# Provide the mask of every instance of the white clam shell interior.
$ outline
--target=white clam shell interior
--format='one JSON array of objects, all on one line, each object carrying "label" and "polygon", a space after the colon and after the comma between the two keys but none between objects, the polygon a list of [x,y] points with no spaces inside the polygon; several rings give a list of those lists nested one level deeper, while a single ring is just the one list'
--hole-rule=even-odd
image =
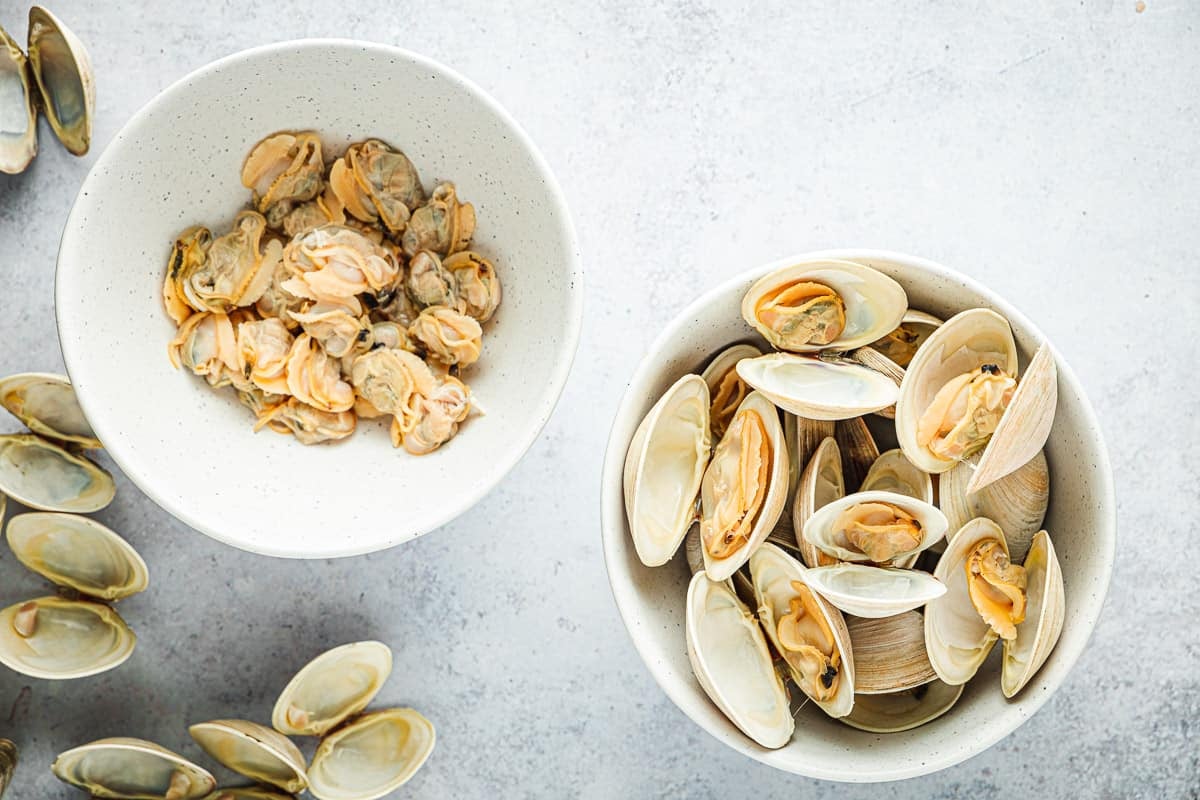
[{"label": "white clam shell interior", "polygon": [[[49,596],[11,605],[0,612],[0,663],[19,673],[33,677],[49,679],[75,679],[97,674],[118,666],[131,656],[136,643],[136,637],[116,611],[102,604]],[[32,635],[26,637],[18,634],[14,624],[28,602],[36,606],[36,623]]]},{"label": "white clam shell interior", "polygon": [[110,475],[88,459],[73,454],[31,433],[0,436],[0,491],[29,507],[40,510],[79,513],[91,513],[107,506],[115,494],[115,485]]},{"label": "white clam shell interior", "polygon": [[746,382],[765,395],[779,408],[802,417],[819,420],[841,420],[864,415],[896,404],[899,390],[890,378],[856,362],[824,359],[787,353],[774,353],[760,357],[742,360],[738,364],[738,373]]},{"label": "white clam shell interior", "polygon": [[953,686],[942,681],[936,680],[913,690],[879,695],[860,695],[856,698],[854,710],[840,721],[857,729],[877,733],[897,733],[921,726],[944,714],[952,708],[961,696],[965,687],[961,685]]},{"label": "white clam shell interior", "polygon": [[317,656],[298,672],[281,693],[272,711],[272,726],[281,733],[292,735],[322,735],[349,717],[365,709],[390,675],[392,667],[392,651],[386,644],[376,641],[363,641],[339,646]]},{"label": "white clam shell interior", "polygon": [[915,609],[946,593],[946,587],[930,574],[919,570],[891,568],[844,562],[837,564],[809,569],[806,575],[809,585],[833,605],[845,613],[868,618],[888,617]]},{"label": "white clam shell interior", "polygon": [[869,561],[868,557],[857,549],[839,532],[835,530],[835,523],[843,511],[861,503],[886,503],[898,507],[914,517],[921,524],[922,538],[917,547],[909,552],[898,554],[894,560],[901,560],[927,549],[944,537],[947,531],[948,525],[945,517],[939,509],[932,505],[908,496],[882,491],[866,491],[847,495],[829,503],[816,511],[804,525],[803,535],[806,540],[826,554],[844,561]]},{"label": "white clam shell interior", "polygon": [[425,762],[434,749],[436,738],[435,730],[429,720],[413,709],[399,708],[375,712],[361,716],[324,738],[318,747],[309,769],[309,791],[319,800],[373,800],[388,794],[408,781]]},{"label": "white clam shell interior", "polygon": [[203,797],[215,788],[215,780],[210,773],[174,752],[148,741],[125,737],[117,737],[94,741],[59,754],[52,767],[54,774],[64,781],[102,797],[121,797],[139,800],[164,800],[174,778],[178,786],[181,782],[175,775],[183,775],[183,794],[178,800],[195,800]]},{"label": "white clam shell interior", "polygon": [[100,444],[83,413],[73,389],[65,376],[48,373],[24,373],[0,379],[0,403],[34,432],[52,438],[75,442],[94,449]]},{"label": "white clam shell interior", "polygon": [[904,495],[932,504],[934,500],[933,482],[931,475],[918,468],[898,448],[883,452],[872,464],[861,486],[859,491],[886,491]]},{"label": "white clam shell interior", "polygon": [[304,757],[295,744],[277,731],[247,720],[215,720],[196,724],[189,727],[189,733],[205,752],[226,767],[246,777],[293,793],[303,791],[307,785]]},{"label": "white clam shell interior", "polygon": [[685,626],[687,650],[695,677],[711,699],[725,715],[747,735],[763,747],[772,748],[782,747],[790,740],[794,727],[787,692],[775,669],[762,631],[757,620],[726,582],[713,582],[701,571],[692,577],[687,593]]},{"label": "white clam shell interior", "polygon": [[624,480],[629,525],[639,557],[649,567],[666,563],[676,552],[694,516],[694,507],[711,448],[709,428],[710,399],[709,388],[701,376],[685,375],[668,390],[643,420],[628,452]]},{"label": "white clam shell interior", "polygon": [[75,589],[86,595],[111,600],[124,598],[146,589],[149,583],[148,569],[144,561],[129,543],[105,526],[87,517],[53,512],[32,512],[14,516],[8,523],[6,533],[8,544],[23,565],[55,583]]}]

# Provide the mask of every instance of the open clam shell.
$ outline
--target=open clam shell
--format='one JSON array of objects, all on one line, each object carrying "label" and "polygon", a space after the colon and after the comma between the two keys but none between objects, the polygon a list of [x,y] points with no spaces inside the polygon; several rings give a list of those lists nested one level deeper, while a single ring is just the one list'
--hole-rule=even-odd
[{"label": "open clam shell", "polygon": [[694,575],[689,585],[685,609],[685,624],[687,651],[697,681],[719,709],[745,734],[763,747],[776,748],[784,746],[791,738],[795,725],[790,709],[787,691],[775,668],[759,621],[742,602],[727,583],[712,581],[702,572]]},{"label": "open clam shell", "polygon": [[37,153],[37,111],[35,90],[28,67],[27,58],[19,44],[0,26],[0,102],[5,104],[0,110],[0,172],[15,174],[22,173]]},{"label": "open clam shell", "polygon": [[1023,688],[1045,662],[1057,642],[1063,626],[1065,610],[1065,592],[1062,573],[1052,542],[1044,530],[1034,536],[1023,565],[1027,575],[1027,604],[1025,621],[1017,625],[1016,639],[1004,642],[1001,683],[1005,696],[1011,698]]},{"label": "open clam shell", "polygon": [[944,714],[957,703],[964,690],[963,685],[951,685],[937,679],[909,690],[886,694],[857,696],[852,712],[840,720],[851,727],[874,733],[894,733],[909,730],[930,722]]},{"label": "open clam shell", "polygon": [[890,492],[870,491],[851,494],[834,501],[816,511],[804,526],[803,537],[824,553],[834,558],[845,561],[866,562],[871,560],[869,556],[850,541],[838,524],[839,517],[846,511],[863,504],[886,504],[899,509],[915,519],[920,537],[914,547],[895,554],[891,560],[901,561],[932,546],[946,534],[948,526],[945,516],[935,506],[913,498]]},{"label": "open clam shell", "polygon": [[[798,264],[774,271],[755,282],[744,296],[741,308],[743,318],[777,348],[794,352],[813,352],[826,349],[847,350],[875,341],[898,326],[908,306],[907,296],[900,284],[877,270],[855,262],[835,260],[818,260]],[[829,288],[842,304],[842,325],[837,329],[835,338],[827,343],[805,343],[802,332],[810,327],[805,320],[790,314],[786,308],[780,309],[781,293],[806,284]]]},{"label": "open clam shell", "polygon": [[16,746],[11,740],[4,738],[0,738],[0,797],[2,797],[10,782],[18,760],[18,754]]},{"label": "open clam shell", "polygon": [[837,564],[812,568],[807,575],[809,585],[833,605],[845,613],[864,618],[886,618],[916,609],[946,593],[946,587],[930,574],[922,571],[843,562]]},{"label": "open clam shell", "polygon": [[718,439],[722,436],[738,407],[751,390],[736,370],[737,363],[743,359],[759,357],[763,354],[757,347],[747,344],[735,344],[718,353],[704,369],[701,375],[708,387],[711,400],[710,425],[713,439]]},{"label": "open clam shell", "polygon": [[154,743],[136,738],[118,737],[98,740],[69,750],[59,755],[51,767],[56,777],[99,798],[125,798],[129,800],[199,800],[215,788],[215,779],[207,771],[183,757]]},{"label": "open clam shell", "polygon": [[851,618],[847,622],[855,666],[855,689],[857,696],[885,694],[908,690],[935,680],[936,676],[926,654],[922,615],[915,610],[876,619]]},{"label": "open clam shell", "polygon": [[124,598],[145,590],[149,582],[148,570],[144,561],[131,545],[108,528],[89,518],[76,515],[50,512],[32,512],[15,516],[7,525],[6,536],[10,547],[23,565],[58,585],[72,588],[84,595],[109,600]]},{"label": "open clam shell", "polygon": [[[753,392],[740,404],[734,422],[714,451],[701,483],[701,532],[706,573],[713,581],[728,580],[764,541],[774,528],[786,504],[789,475],[788,454],[777,409],[761,393]],[[756,416],[762,423],[765,451],[761,472],[755,472],[754,478],[765,483],[760,488],[762,496],[757,508],[747,509],[747,513],[752,514],[748,536],[733,552],[717,557],[710,548],[723,542],[726,532],[717,529],[724,520],[720,517],[724,503],[730,496],[742,496],[751,492],[749,487],[739,485],[747,472],[742,468],[743,449],[734,439],[741,436],[736,419],[744,414]]]},{"label": "open clam shell", "polygon": [[0,611],[0,662],[19,673],[33,677],[49,679],[74,679],[100,673],[120,665],[131,655],[136,643],[136,636],[115,610],[103,604],[46,596],[10,606]]},{"label": "open clam shell", "polygon": [[33,432],[56,440],[72,442],[87,448],[99,448],[101,444],[84,415],[69,381],[65,376],[46,373],[24,373],[10,376],[0,380],[0,403]]},{"label": "open clam shell", "polygon": [[991,651],[999,636],[976,610],[970,598],[965,568],[967,556],[982,542],[996,539],[1008,551],[1003,531],[991,519],[979,518],[970,521],[953,536],[937,565],[933,576],[946,585],[947,593],[925,605],[925,639],[930,662],[941,680],[952,685],[962,684],[971,679]]},{"label": "open clam shell", "polygon": [[202,800],[296,800],[294,795],[273,789],[260,786],[248,786],[244,787],[222,787],[205,796]]},{"label": "open clam shell", "polygon": [[425,762],[434,749],[436,736],[432,723],[418,712],[409,708],[396,708],[366,714],[354,720],[323,739],[315,752],[309,771],[309,791],[320,800],[373,800],[384,796],[407,782]]},{"label": "open clam shell", "polygon": [[314,658],[294,676],[281,693],[272,711],[272,726],[279,732],[290,735],[322,735],[365,708],[379,691],[390,674],[392,666],[392,652],[386,644],[376,641],[362,641],[336,647]]},{"label": "open clam shell", "polygon": [[32,6],[29,13],[28,52],[30,70],[37,84],[42,100],[41,106],[53,131],[65,147],[74,155],[85,155],[90,146],[95,103],[95,87],[92,67],[86,49],[76,36],[52,14],[41,6]]},{"label": "open clam shell", "polygon": [[1039,451],[1035,457],[1017,470],[973,493],[968,493],[967,487],[976,466],[969,460],[940,475],[938,504],[947,517],[950,532],[956,532],[970,520],[977,517],[985,517],[994,520],[1004,531],[1012,559],[1018,562],[1024,559],[1034,535],[1040,530],[1048,508],[1050,489],[1050,478],[1048,465],[1044,452]]},{"label": "open clam shell", "polygon": [[702,377],[690,373],[679,379],[652,408],[640,424],[631,442],[625,462],[624,483],[626,510],[631,534],[639,557],[646,566],[658,566],[665,563],[674,555],[695,516],[695,503],[711,450],[710,427],[710,399],[708,387]]},{"label": "open clam shell", "polygon": [[25,505],[38,510],[78,513],[91,513],[107,506],[116,494],[112,476],[88,459],[74,454],[38,436],[31,434],[0,435],[0,491]]},{"label": "open clam shell", "polygon": [[823,553],[803,536],[804,526],[817,510],[844,496],[845,488],[841,455],[835,440],[832,435],[825,438],[816,449],[803,471],[795,494],[792,512],[792,523],[798,548],[807,567],[814,567],[836,563],[836,559]]},{"label": "open clam shell", "polygon": [[[774,647],[787,664],[793,681],[828,715],[835,718],[845,716],[852,709],[856,680],[856,666],[849,633],[842,613],[825,601],[807,580],[808,569],[774,545],[764,544],[750,558],[751,580],[757,602],[759,619]],[[804,654],[784,647],[779,629],[781,620],[790,613],[792,601],[798,596],[795,584],[802,584],[812,592],[815,608],[823,616],[823,627],[830,632],[839,664],[832,678],[838,684],[829,697],[819,697],[813,690],[824,676],[805,674],[811,663]]]},{"label": "open clam shell", "polygon": [[[934,504],[933,478],[910,462],[900,449],[893,449],[880,454],[872,464],[860,487],[860,491],[886,491],[911,497],[930,504]],[[952,520],[949,525],[949,530],[957,530]]]},{"label": "open clam shell", "polygon": [[795,355],[788,353],[775,353],[740,361],[737,366],[738,374],[748,383],[782,409],[798,416],[818,420],[841,420],[864,415],[895,404],[900,391],[890,378],[854,361]]},{"label": "open clam shell", "polygon": [[196,724],[189,727],[189,734],[212,758],[233,771],[257,781],[293,793],[303,791],[308,784],[303,753],[287,737],[270,728],[245,720],[215,720]]}]

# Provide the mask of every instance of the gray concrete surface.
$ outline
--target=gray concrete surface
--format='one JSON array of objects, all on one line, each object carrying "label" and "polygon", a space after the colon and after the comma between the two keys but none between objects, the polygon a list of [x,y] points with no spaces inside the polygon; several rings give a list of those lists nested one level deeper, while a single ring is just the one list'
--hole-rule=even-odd
[{"label": "gray concrete surface", "polygon": [[[74,797],[46,769],[57,751],[96,737],[123,734],[149,737],[196,757],[186,724],[227,714],[262,719],[291,671],[326,646],[370,635],[395,646],[396,672],[381,699],[420,707],[439,727],[439,746],[429,764],[398,797],[690,797],[707,798],[1198,797],[1200,701],[1200,593],[1195,592],[1198,423],[1195,382],[1200,231],[1200,5],[1185,0],[1107,1],[1015,3],[850,2],[757,4],[472,2],[240,3],[107,3],[59,0],[51,6],[91,47],[100,94],[93,153],[75,160],[47,137],[33,168],[19,178],[0,177],[0,373],[61,368],[53,320],[53,268],[61,224],[90,163],[128,117],[169,82],[215,58],[260,43],[301,36],[362,37],[411,47],[463,70],[506,105],[541,145],[571,201],[588,271],[587,317],[573,378],[545,435],[498,491],[446,529],[390,552],[335,562],[284,562],[246,555],[191,532],[122,480],[116,502],[99,517],[133,540],[153,568],[153,587],[121,607],[140,635],[139,649],[123,669],[69,684],[30,680],[0,669],[0,732],[17,740],[23,753],[12,798]],[[700,290],[736,271],[793,250],[842,245],[889,247],[926,255],[986,281],[1036,320],[1079,373],[1107,429],[1119,493],[1121,536],[1108,610],[1074,675],[1045,709],[1006,741],[957,768],[888,787],[849,787],[800,779],[745,761],[696,728],[660,693],[628,642],[609,593],[599,545],[597,481],[610,419],[633,366],[664,320]],[[41,588],[0,548],[0,601],[7,605]],[[0,0],[0,24],[23,37],[24,4]]]}]

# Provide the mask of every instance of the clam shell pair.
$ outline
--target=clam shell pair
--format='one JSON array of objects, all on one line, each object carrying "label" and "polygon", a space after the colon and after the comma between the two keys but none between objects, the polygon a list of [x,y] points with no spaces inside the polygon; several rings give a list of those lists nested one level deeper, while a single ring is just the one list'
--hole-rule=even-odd
[{"label": "clam shell pair", "polygon": [[16,107],[0,109],[0,120],[4,120],[4,127],[0,127],[0,172],[15,174],[23,171],[37,154],[37,120],[39,111],[44,113],[55,135],[73,155],[83,155],[89,150],[95,102],[94,78],[88,54],[80,41],[50,12],[38,5],[30,9],[26,53],[10,35],[0,27],[0,97],[8,104],[19,98],[20,102]]}]

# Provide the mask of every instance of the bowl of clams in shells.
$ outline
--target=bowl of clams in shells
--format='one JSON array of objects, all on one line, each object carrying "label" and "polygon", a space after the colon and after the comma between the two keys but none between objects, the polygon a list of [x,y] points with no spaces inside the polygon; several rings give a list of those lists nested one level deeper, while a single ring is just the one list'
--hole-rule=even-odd
[{"label": "bowl of clams in shells", "polygon": [[65,363],[85,414],[119,467],[150,497],[190,526],[237,547],[270,555],[318,558],[370,552],[408,540],[456,518],[496,485],[531,445],[554,409],[575,353],[581,316],[580,262],[568,210],[547,164],[515,121],[477,86],[438,63],[393,47],[348,41],[309,40],[260,47],[212,63],[169,87],[133,117],[98,159],[76,199],[61,243],[56,280],[56,312]]},{"label": "bowl of clams in shells", "polygon": [[1051,697],[1082,653],[1104,603],[1115,550],[1115,505],[1110,468],[1099,425],[1076,377],[1031,322],[996,294],[953,270],[914,256],[872,250],[837,250],[794,256],[745,273],[701,296],[668,324],[637,369],[619,408],[608,445],[602,485],[603,545],[614,596],[634,644],[659,685],[689,718],[730,747],[770,766],[811,777],[856,782],[895,780],[936,771],[967,759],[1013,732]]}]

